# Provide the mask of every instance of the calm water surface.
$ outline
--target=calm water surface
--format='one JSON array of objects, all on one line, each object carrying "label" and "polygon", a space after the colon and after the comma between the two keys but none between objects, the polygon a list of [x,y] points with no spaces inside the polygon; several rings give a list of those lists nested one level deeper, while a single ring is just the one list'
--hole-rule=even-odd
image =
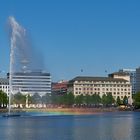
[{"label": "calm water surface", "polygon": [[140,140],[140,112],[123,112],[119,113],[108,113],[93,115],[84,115],[78,116],[74,115],[46,116],[45,115],[41,116],[28,116],[13,118],[8,118],[0,117],[0,140]]}]

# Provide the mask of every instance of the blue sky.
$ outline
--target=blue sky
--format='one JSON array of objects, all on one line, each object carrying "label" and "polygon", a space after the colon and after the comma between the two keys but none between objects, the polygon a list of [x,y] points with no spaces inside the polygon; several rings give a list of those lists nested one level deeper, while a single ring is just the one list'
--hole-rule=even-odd
[{"label": "blue sky", "polygon": [[[70,79],[78,75],[102,76],[106,76],[105,69],[109,73],[117,70],[121,68],[135,68],[140,66],[140,7],[140,2],[135,0],[94,0],[90,1],[86,0],[58,0],[26,0],[22,1],[18,0],[0,0],[0,70],[8,72],[9,66],[9,55],[10,45],[7,30],[7,21],[9,16],[14,16],[21,25],[26,28],[30,35],[30,38],[33,45],[40,53],[44,60],[44,69],[51,73],[54,81],[65,79],[69,80]],[[80,70],[83,69],[83,72]]]}]

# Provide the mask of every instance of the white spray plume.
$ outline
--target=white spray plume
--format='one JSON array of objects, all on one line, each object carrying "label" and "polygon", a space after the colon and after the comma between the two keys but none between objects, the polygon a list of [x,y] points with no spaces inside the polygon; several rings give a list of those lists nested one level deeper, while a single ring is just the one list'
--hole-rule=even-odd
[{"label": "white spray plume", "polygon": [[22,26],[18,24],[18,23],[15,19],[15,18],[11,16],[12,17],[9,17],[10,33],[11,33],[10,37],[11,45],[10,60],[11,72],[19,71],[22,68],[20,67],[24,67],[21,64],[21,63],[25,58],[26,60],[26,57],[23,50],[26,50],[27,46],[27,42],[25,40],[26,37],[25,30]]},{"label": "white spray plume", "polygon": [[13,16],[10,16],[9,19],[10,32],[11,50],[10,58],[11,68],[11,72],[22,72],[31,71],[39,69],[43,68],[41,67],[43,66],[39,65],[43,63],[39,61],[40,59],[41,58],[37,58],[37,54],[36,54],[34,49],[33,49],[31,44],[29,40],[25,29],[17,22]]}]

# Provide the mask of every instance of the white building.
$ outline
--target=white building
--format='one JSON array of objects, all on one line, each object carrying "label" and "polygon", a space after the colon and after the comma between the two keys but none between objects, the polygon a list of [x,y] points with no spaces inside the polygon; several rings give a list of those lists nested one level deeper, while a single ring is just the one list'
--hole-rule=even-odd
[{"label": "white building", "polygon": [[[19,72],[12,74],[12,90],[13,94],[18,93],[16,92],[20,92],[24,94],[30,94],[39,93],[41,95],[48,93],[51,93],[51,75],[49,73],[41,72]],[[8,76],[9,78],[9,73]]]},{"label": "white building", "polygon": [[104,95],[102,94],[112,93],[112,95],[114,98],[116,100],[118,96],[119,96],[121,100],[125,97],[123,96],[127,96],[129,104],[132,104],[132,100],[131,85],[129,81],[121,78],[103,77],[85,77],[81,76],[83,77],[77,77],[69,81],[69,84],[68,91],[71,91],[75,96],[83,94],[84,95],[88,95],[99,94],[101,98]]},{"label": "white building", "polygon": [[8,97],[9,95],[9,80],[6,78],[0,78],[0,90],[1,90],[7,94]]}]

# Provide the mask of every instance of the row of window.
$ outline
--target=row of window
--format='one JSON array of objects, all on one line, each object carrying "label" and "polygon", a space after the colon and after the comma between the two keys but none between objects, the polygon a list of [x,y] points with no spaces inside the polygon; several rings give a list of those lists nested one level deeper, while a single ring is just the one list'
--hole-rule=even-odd
[{"label": "row of window", "polygon": [[100,91],[100,90],[105,91],[105,90],[108,91],[114,91],[112,90],[117,91],[130,91],[132,89],[128,88],[129,89],[124,88],[126,89],[120,88],[115,89],[117,88],[101,88],[103,89],[99,88],[75,88],[76,92],[78,89],[79,91],[84,90],[84,91],[87,90],[93,90],[97,91],[95,90]]},{"label": "row of window", "polygon": [[0,88],[8,88],[10,86],[0,86]]},{"label": "row of window", "polygon": [[[102,94],[106,94],[110,92],[101,92],[103,93],[99,92],[83,92],[85,93],[78,91],[80,92],[76,91],[75,94],[85,94],[83,95],[88,94],[100,94],[98,95]],[[130,95],[132,93],[128,92],[113,92],[112,95],[125,95],[123,94],[127,95]]]},{"label": "row of window", "polygon": [[74,84],[77,86],[91,87],[130,87],[132,85],[128,84],[122,84],[124,85],[120,84],[122,85],[118,84],[119,85],[113,84],[101,84],[97,85],[93,84]]},{"label": "row of window", "polygon": [[108,81],[97,81],[99,82],[91,81],[75,81],[75,83],[85,83],[83,84],[91,83],[102,84],[100,83],[109,84],[125,84],[127,82],[115,81],[110,81],[112,82]]}]

